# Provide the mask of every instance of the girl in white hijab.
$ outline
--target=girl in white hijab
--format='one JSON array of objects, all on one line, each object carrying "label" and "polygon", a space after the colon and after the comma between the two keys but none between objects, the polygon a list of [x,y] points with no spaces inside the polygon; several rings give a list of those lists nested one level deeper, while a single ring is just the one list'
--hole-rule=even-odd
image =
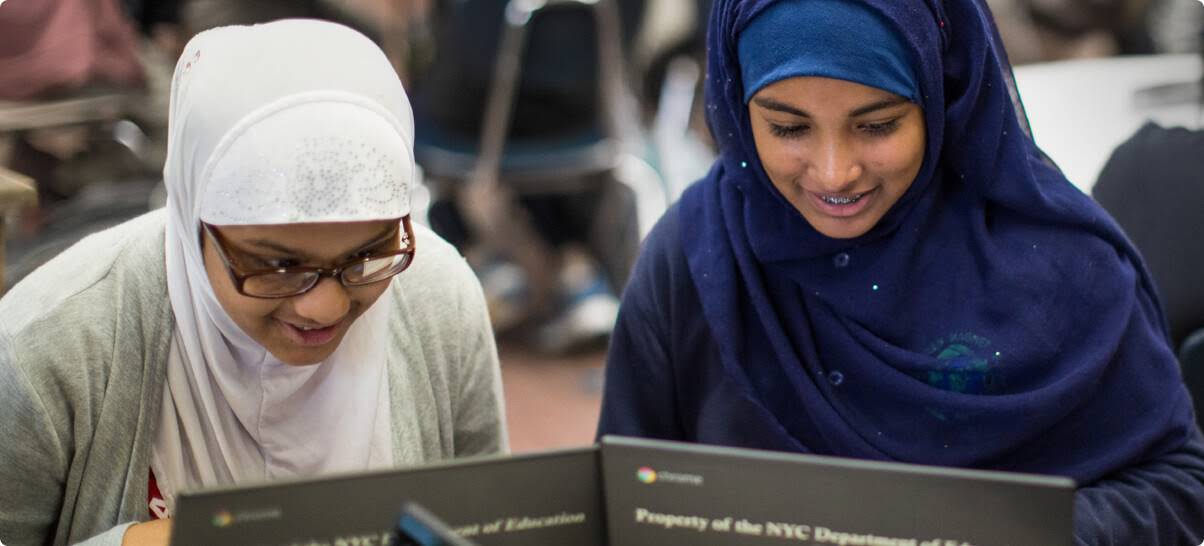
[{"label": "girl in white hijab", "polygon": [[409,221],[409,185],[414,175],[412,114],[403,87],[380,50],[363,36],[337,24],[297,20],[256,26],[221,28],[201,33],[188,44],[173,77],[169,148],[164,174],[169,196],[166,208],[85,240],[19,284],[0,304],[0,414],[21,416],[0,429],[33,438],[29,445],[0,447],[0,482],[18,486],[0,494],[0,542],[69,544],[90,537],[89,544],[165,544],[176,496],[181,490],[395,466],[505,449],[497,358],[479,286],[453,248]]}]

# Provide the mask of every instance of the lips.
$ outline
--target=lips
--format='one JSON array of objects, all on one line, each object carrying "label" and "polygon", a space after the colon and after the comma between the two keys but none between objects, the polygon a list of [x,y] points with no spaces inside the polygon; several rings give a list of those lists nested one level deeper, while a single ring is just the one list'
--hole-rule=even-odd
[{"label": "lips", "polygon": [[295,343],[302,346],[309,347],[315,347],[323,345],[333,340],[339,328],[342,324],[342,321],[327,326],[321,327],[302,326],[277,319],[286,337]]}]

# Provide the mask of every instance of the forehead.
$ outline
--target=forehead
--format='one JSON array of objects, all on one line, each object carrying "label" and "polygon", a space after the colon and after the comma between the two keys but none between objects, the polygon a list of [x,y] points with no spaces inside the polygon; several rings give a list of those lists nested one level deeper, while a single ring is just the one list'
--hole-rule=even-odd
[{"label": "forehead", "polygon": [[250,248],[266,243],[298,250],[311,250],[317,252],[328,250],[342,250],[354,248],[379,238],[396,229],[400,223],[399,219],[356,222],[304,223],[291,224],[218,226],[223,237],[233,243]]},{"label": "forehead", "polygon": [[751,103],[756,104],[758,98],[769,99],[776,102],[802,108],[813,114],[825,112],[837,112],[842,114],[863,106],[885,100],[901,99],[907,104],[914,104],[895,94],[878,88],[840,79],[810,76],[802,76],[784,79],[767,85],[755,94]]}]

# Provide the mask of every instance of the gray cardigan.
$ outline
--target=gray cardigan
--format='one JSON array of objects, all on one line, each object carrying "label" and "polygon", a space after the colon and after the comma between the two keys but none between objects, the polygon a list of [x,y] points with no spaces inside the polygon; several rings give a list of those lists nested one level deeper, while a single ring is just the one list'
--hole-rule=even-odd
[{"label": "gray cardigan", "polygon": [[[88,237],[28,276],[0,300],[0,541],[9,546],[32,544],[68,545],[93,537],[89,544],[120,544],[127,523],[148,520],[147,494],[150,447],[156,434],[174,319],[167,294],[164,248],[165,214],[160,210]],[[418,250],[413,266],[394,279],[386,295],[398,307],[391,322],[388,359],[396,464],[405,465],[506,450],[500,379],[496,349],[479,283],[457,251],[428,230],[415,225]]]}]

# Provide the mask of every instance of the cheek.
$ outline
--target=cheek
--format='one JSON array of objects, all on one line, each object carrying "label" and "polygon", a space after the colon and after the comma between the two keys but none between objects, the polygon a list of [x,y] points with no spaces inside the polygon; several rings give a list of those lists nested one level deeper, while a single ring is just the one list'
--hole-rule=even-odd
[{"label": "cheek", "polygon": [[922,165],[926,149],[926,132],[924,123],[918,122],[907,125],[906,130],[902,132],[900,141],[898,145],[898,164],[901,171],[908,174],[909,182],[917,175]]},{"label": "cheek", "polygon": [[207,247],[204,253],[206,272],[215,296],[229,317],[245,330],[250,330],[253,325],[252,321],[265,317],[273,313],[280,304],[280,300],[271,300],[245,297],[237,292],[227,272],[217,256]]},{"label": "cheek", "polygon": [[785,144],[776,139],[757,137],[756,142],[756,148],[760,163],[773,184],[780,188],[789,185],[790,181],[796,179],[800,172],[801,162],[799,158],[801,151],[796,147]]},{"label": "cheek", "polygon": [[253,321],[262,321],[271,317],[281,305],[280,300],[273,300],[249,298],[233,292],[232,298],[221,302],[228,314],[246,328],[250,328]]},{"label": "cheek", "polygon": [[873,147],[867,155],[866,162],[869,168],[878,178],[883,179],[890,183],[908,186],[913,182],[918,173],[923,161],[924,150],[923,139],[904,138],[906,139],[889,139]]},{"label": "cheek", "polygon": [[897,148],[888,147],[883,150],[874,150],[879,153],[870,154],[866,161],[867,168],[878,178],[893,183],[897,183],[911,171],[911,158],[899,153]]},{"label": "cheek", "polygon": [[349,294],[354,304],[356,315],[361,314],[374,304],[388,289],[393,280],[390,280],[367,286],[354,289]]},{"label": "cheek", "polygon": [[207,276],[211,287],[220,302],[225,306],[228,300],[237,295],[232,282],[217,256],[206,248],[203,254]]}]

